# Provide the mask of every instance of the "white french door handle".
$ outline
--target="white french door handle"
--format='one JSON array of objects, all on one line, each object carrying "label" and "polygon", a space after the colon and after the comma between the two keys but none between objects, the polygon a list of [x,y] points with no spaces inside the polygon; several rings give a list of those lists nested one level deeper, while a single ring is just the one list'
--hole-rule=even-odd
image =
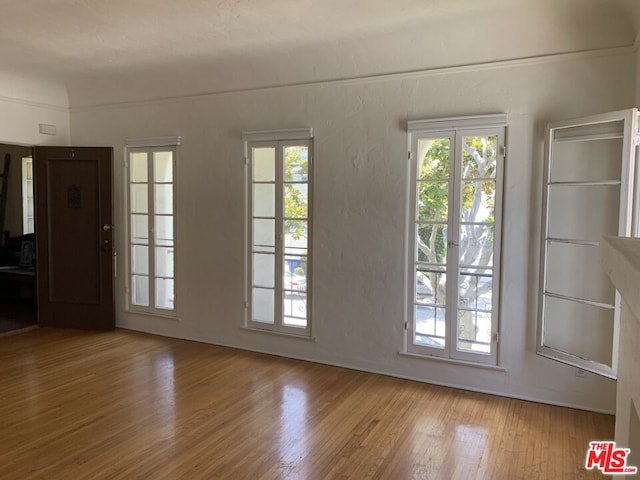
[{"label": "white french door handle", "polygon": [[447,247],[450,248],[458,247],[460,245],[456,242],[452,241],[448,241],[447,243]]}]

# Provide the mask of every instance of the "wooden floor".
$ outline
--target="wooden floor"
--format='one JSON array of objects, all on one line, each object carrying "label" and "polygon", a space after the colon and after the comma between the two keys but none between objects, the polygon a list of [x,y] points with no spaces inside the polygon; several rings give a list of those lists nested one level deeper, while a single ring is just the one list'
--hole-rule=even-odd
[{"label": "wooden floor", "polygon": [[614,417],[440,387],[322,365],[124,331],[101,333],[39,329],[26,333],[0,339],[0,479],[8,479],[262,479],[547,479],[602,478],[582,468],[589,440],[613,438]]}]

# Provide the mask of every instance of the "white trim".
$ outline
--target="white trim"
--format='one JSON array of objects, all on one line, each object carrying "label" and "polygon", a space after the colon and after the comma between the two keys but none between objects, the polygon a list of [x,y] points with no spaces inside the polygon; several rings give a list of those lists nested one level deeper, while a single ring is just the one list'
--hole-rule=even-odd
[{"label": "white trim", "polygon": [[481,128],[501,128],[507,126],[507,115],[502,113],[496,114],[491,114],[472,116],[443,118],[420,120],[408,121],[407,128],[408,132],[412,133],[419,132],[433,132]]},{"label": "white trim", "polygon": [[125,147],[130,148],[157,147],[172,146],[178,146],[182,144],[182,137],[178,135],[174,135],[172,136],[148,137],[130,138],[126,138],[124,143]]},{"label": "white trim", "polygon": [[51,110],[68,113],[70,110],[70,106],[52,104],[41,102],[27,100],[8,96],[0,95],[0,102],[12,103],[20,105]]},{"label": "white trim", "polygon": [[408,80],[424,78],[435,76],[471,73],[508,68],[527,67],[534,65],[582,60],[607,56],[625,55],[635,53],[636,48],[633,44],[626,46],[533,56],[467,64],[449,67],[438,67],[374,75],[369,75],[284,84],[265,85],[246,88],[232,88],[220,90],[208,91],[192,94],[152,98],[145,100],[89,104],[70,107],[69,111],[76,112],[149,105],[174,102],[178,100],[192,99],[212,96],[289,88],[315,86],[346,86],[397,80]]},{"label": "white trim", "polygon": [[296,140],[307,140],[313,138],[313,129],[309,127],[303,127],[300,128],[252,131],[242,132],[242,140],[246,142],[273,141]]}]

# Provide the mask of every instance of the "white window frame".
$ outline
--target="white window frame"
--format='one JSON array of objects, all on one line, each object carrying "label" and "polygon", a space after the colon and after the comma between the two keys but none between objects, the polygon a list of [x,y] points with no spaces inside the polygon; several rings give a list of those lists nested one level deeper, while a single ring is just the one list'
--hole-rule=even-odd
[{"label": "white window frame", "polygon": [[[487,115],[412,121],[408,121],[408,147],[409,151],[407,187],[406,272],[405,283],[406,298],[404,320],[404,351],[408,353],[441,358],[450,360],[492,365],[498,365],[500,313],[501,255],[502,221],[502,204],[506,149],[506,135],[507,119],[504,113]],[[458,307],[457,302],[459,286],[457,281],[447,283],[445,323],[445,348],[417,345],[414,341],[416,328],[415,307],[416,301],[416,281],[415,272],[418,265],[418,256],[416,238],[418,225],[417,216],[417,166],[418,140],[450,138],[450,172],[448,198],[449,212],[447,220],[447,230],[448,250],[446,270],[447,278],[458,278],[459,268],[460,196],[462,180],[459,173],[462,159],[462,138],[477,135],[494,135],[498,137],[494,223],[494,242],[492,276],[492,299],[490,345],[489,353],[463,351],[457,350],[456,333]]]},{"label": "white window frame", "polygon": [[[34,233],[35,227],[35,218],[34,213],[35,207],[34,198],[33,165],[33,160],[32,156],[22,157],[22,203],[23,223],[23,227],[22,231],[23,235]],[[32,209],[29,213],[29,200],[31,200]],[[29,225],[29,221],[31,221],[31,228]]]},{"label": "white window frame", "polygon": [[[617,235],[623,237],[640,235],[638,220],[640,196],[636,150],[640,137],[640,115],[636,108],[547,124],[545,135],[545,155],[542,216],[539,300],[537,339],[536,351],[540,355],[608,378],[617,379],[621,302],[620,294],[616,291],[614,297],[605,302],[601,298],[597,301],[591,298],[560,295],[552,290],[547,279],[549,250],[551,245],[563,244],[573,246],[582,246],[593,250],[593,258],[598,259],[600,238],[583,239],[571,238],[553,238],[550,226],[551,214],[555,211],[549,196],[552,188],[604,188],[618,185],[620,190],[618,209]],[[561,336],[546,327],[554,322],[547,315],[547,303],[553,298],[576,305],[583,305],[588,309],[612,310],[612,323],[610,327],[612,340],[610,362],[604,363],[577,352],[574,348],[558,348],[558,344],[563,344]],[[619,139],[622,143],[619,179],[603,179],[592,181],[555,181],[552,177],[551,166],[556,159],[554,155],[558,145],[564,142],[586,142]],[[589,333],[588,328],[585,332],[575,331],[575,337],[579,349],[584,343],[579,340]],[[588,348],[593,354],[593,347]]]},{"label": "white window frame", "polygon": [[[126,269],[126,310],[131,312],[147,314],[160,317],[178,318],[177,280],[178,248],[177,235],[176,184],[177,146],[181,145],[183,139],[179,136],[167,136],[165,137],[150,137],[127,139],[125,143],[124,154],[125,180],[125,187],[126,245],[125,261]],[[173,190],[173,265],[174,269],[173,274],[174,288],[173,309],[155,307],[155,252],[154,221],[155,206],[153,182],[153,164],[152,160],[154,152],[171,152],[173,163],[173,179],[171,183]],[[132,277],[133,273],[132,262],[131,190],[130,163],[130,155],[137,152],[146,152],[148,156],[147,174],[148,194],[148,247],[149,255],[148,259],[149,297],[149,305],[137,305],[132,300]]]},{"label": "white window frame", "polygon": [[[312,287],[313,213],[313,130],[308,127],[292,129],[255,131],[243,132],[242,137],[244,148],[245,179],[245,261],[244,328],[281,334],[305,337],[312,337]],[[283,161],[283,149],[288,146],[306,146],[308,150],[308,162],[307,191],[308,196],[306,290],[306,327],[285,325],[282,303],[284,293],[283,284],[283,265],[285,253],[283,229],[284,213],[282,202],[284,182],[282,175]],[[274,324],[254,320],[252,304],[253,278],[253,234],[252,230],[253,202],[252,149],[256,147],[276,147],[276,166],[275,189],[276,193],[275,214],[276,235],[275,244],[274,299]]]}]

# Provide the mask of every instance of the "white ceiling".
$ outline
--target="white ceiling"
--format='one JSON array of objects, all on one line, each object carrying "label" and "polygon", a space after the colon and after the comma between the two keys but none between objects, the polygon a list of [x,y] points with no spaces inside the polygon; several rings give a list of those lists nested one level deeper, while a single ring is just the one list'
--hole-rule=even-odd
[{"label": "white ceiling", "polygon": [[160,97],[377,74],[583,50],[632,45],[636,37],[639,0],[210,0],[0,0],[0,64],[2,69],[41,75],[66,85],[73,105]]}]

